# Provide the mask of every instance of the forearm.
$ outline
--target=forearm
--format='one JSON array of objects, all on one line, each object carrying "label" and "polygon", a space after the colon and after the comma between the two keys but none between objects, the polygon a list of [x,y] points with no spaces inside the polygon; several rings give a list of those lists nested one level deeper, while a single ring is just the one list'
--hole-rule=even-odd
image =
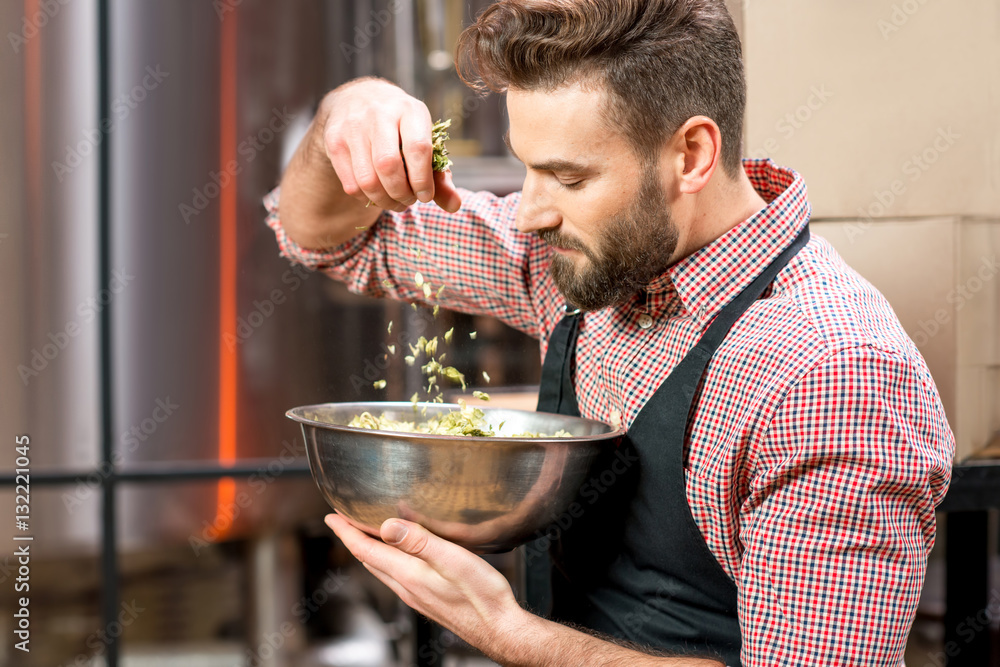
[{"label": "forearm", "polygon": [[489,658],[507,667],[645,667],[722,667],[723,663],[715,660],[693,657],[673,657],[662,655],[654,655],[612,642],[536,616],[522,609],[505,632],[498,633],[493,644],[483,647]]},{"label": "forearm", "polygon": [[288,237],[304,248],[317,249],[334,247],[347,241],[374,222],[383,209],[376,207],[367,207],[346,193],[333,167],[324,147],[323,134],[334,94],[343,88],[338,88],[324,98],[306,136],[301,141],[281,181],[280,209],[282,213],[282,224]]}]

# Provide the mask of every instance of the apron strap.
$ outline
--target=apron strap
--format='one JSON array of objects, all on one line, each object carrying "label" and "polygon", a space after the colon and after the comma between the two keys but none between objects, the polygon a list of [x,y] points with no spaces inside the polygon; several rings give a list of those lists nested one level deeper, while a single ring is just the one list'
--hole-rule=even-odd
[{"label": "apron strap", "polygon": [[550,338],[542,369],[538,404],[536,410],[540,412],[556,413],[571,416],[580,416],[572,381],[572,367],[575,361],[576,342],[581,310],[568,304],[565,307],[566,314],[557,325]]},{"label": "apron strap", "polygon": [[781,271],[788,263],[810,240],[810,226],[806,225],[792,243],[726,307],[720,311],[696,345],[699,352],[708,352],[709,359],[713,354],[719,348],[733,326],[752,304],[759,299]]},{"label": "apron strap", "polygon": [[[564,316],[557,325],[549,339],[549,343],[542,369],[537,411],[575,416],[580,416],[575,393],[572,384],[572,375],[581,310],[566,303]],[[553,605],[550,554],[548,540],[521,547],[525,578],[525,602],[532,611],[544,617],[549,617]],[[528,557],[528,550],[534,550],[532,557]]]},{"label": "apron strap", "polygon": [[[551,335],[542,370],[537,411],[580,416],[572,381],[580,311],[567,304],[566,313]],[[708,363],[735,323],[762,294],[791,259],[811,239],[808,224],[790,245],[727,306],[715,318],[698,342],[678,365],[695,377],[700,379]],[[532,612],[546,617],[550,615],[553,608],[551,560],[547,540],[543,548],[529,543],[528,548],[540,551],[530,559],[525,558],[525,601]],[[673,407],[686,418],[695,397],[696,387],[690,383],[683,383],[681,390],[683,401]],[[669,376],[665,382],[672,381]]]}]

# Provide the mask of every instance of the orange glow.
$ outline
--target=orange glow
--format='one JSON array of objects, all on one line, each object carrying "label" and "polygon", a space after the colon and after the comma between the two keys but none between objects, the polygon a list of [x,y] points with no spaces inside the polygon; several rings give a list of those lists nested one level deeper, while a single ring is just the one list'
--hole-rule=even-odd
[{"label": "orange glow", "polygon": [[[237,298],[237,186],[235,174],[230,174],[230,179],[220,190],[220,261],[219,440],[218,461],[225,466],[236,462],[238,357],[236,348]],[[237,111],[237,32],[236,9],[233,5],[225,14],[221,23],[220,50],[220,173],[228,173],[227,164],[236,159]],[[236,484],[232,478],[224,478],[218,481],[216,526],[227,526],[220,533],[223,538],[232,526],[230,518],[236,494]]]},{"label": "orange glow", "polygon": [[[39,222],[42,214],[42,153],[43,149],[41,128],[42,110],[42,67],[41,30],[37,30],[35,35],[24,44],[24,84],[25,88],[24,103],[26,185],[28,196],[26,203],[29,229]],[[24,0],[24,17],[33,17],[40,12],[40,0]]]}]

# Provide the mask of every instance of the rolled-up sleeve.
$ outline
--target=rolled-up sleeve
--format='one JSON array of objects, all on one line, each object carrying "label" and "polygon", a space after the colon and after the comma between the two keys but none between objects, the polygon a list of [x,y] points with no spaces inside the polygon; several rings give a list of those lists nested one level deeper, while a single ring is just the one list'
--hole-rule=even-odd
[{"label": "rolled-up sleeve", "polygon": [[935,509],[948,489],[955,442],[930,375],[921,359],[865,346],[830,353],[789,391],[775,414],[753,468],[751,487],[741,510],[741,541],[744,547],[738,580],[744,664],[748,666],[778,665],[900,665],[925,574],[927,557],[935,538]]},{"label": "rolled-up sleeve", "polygon": [[[432,203],[417,203],[401,213],[384,211],[373,225],[343,245],[320,250],[303,248],[287,237],[281,224],[279,210],[280,188],[265,196],[266,222],[276,235],[281,254],[288,259],[345,283],[352,292],[442,307],[472,314],[491,315],[537,338],[540,330],[538,313],[549,290],[538,288],[547,275],[550,250],[535,235],[519,233],[513,226],[521,193],[498,197],[490,193],[459,190],[463,201],[461,210],[451,215]],[[428,294],[417,282],[416,273],[430,286]]]},{"label": "rolled-up sleeve", "polygon": [[263,202],[267,213],[265,221],[274,233],[279,247],[280,254],[290,261],[303,266],[311,270],[325,270],[340,264],[359,251],[364,245],[365,235],[356,236],[348,242],[338,247],[322,249],[312,249],[304,248],[288,237],[281,222],[279,211],[280,191],[280,185],[270,192],[264,197]]}]

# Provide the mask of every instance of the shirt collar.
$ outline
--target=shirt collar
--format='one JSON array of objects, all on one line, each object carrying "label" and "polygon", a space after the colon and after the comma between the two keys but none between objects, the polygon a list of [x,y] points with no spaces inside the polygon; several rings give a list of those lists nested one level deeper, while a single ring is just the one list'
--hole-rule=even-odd
[{"label": "shirt collar", "polygon": [[807,200],[807,189],[801,176],[793,170],[779,166],[769,159],[744,159],[743,165],[751,184],[768,205],[717,239],[670,267],[666,273],[647,285],[646,291],[652,294],[661,293],[669,299],[676,293],[684,310],[703,328],[787,247],[809,221],[811,208]]}]

